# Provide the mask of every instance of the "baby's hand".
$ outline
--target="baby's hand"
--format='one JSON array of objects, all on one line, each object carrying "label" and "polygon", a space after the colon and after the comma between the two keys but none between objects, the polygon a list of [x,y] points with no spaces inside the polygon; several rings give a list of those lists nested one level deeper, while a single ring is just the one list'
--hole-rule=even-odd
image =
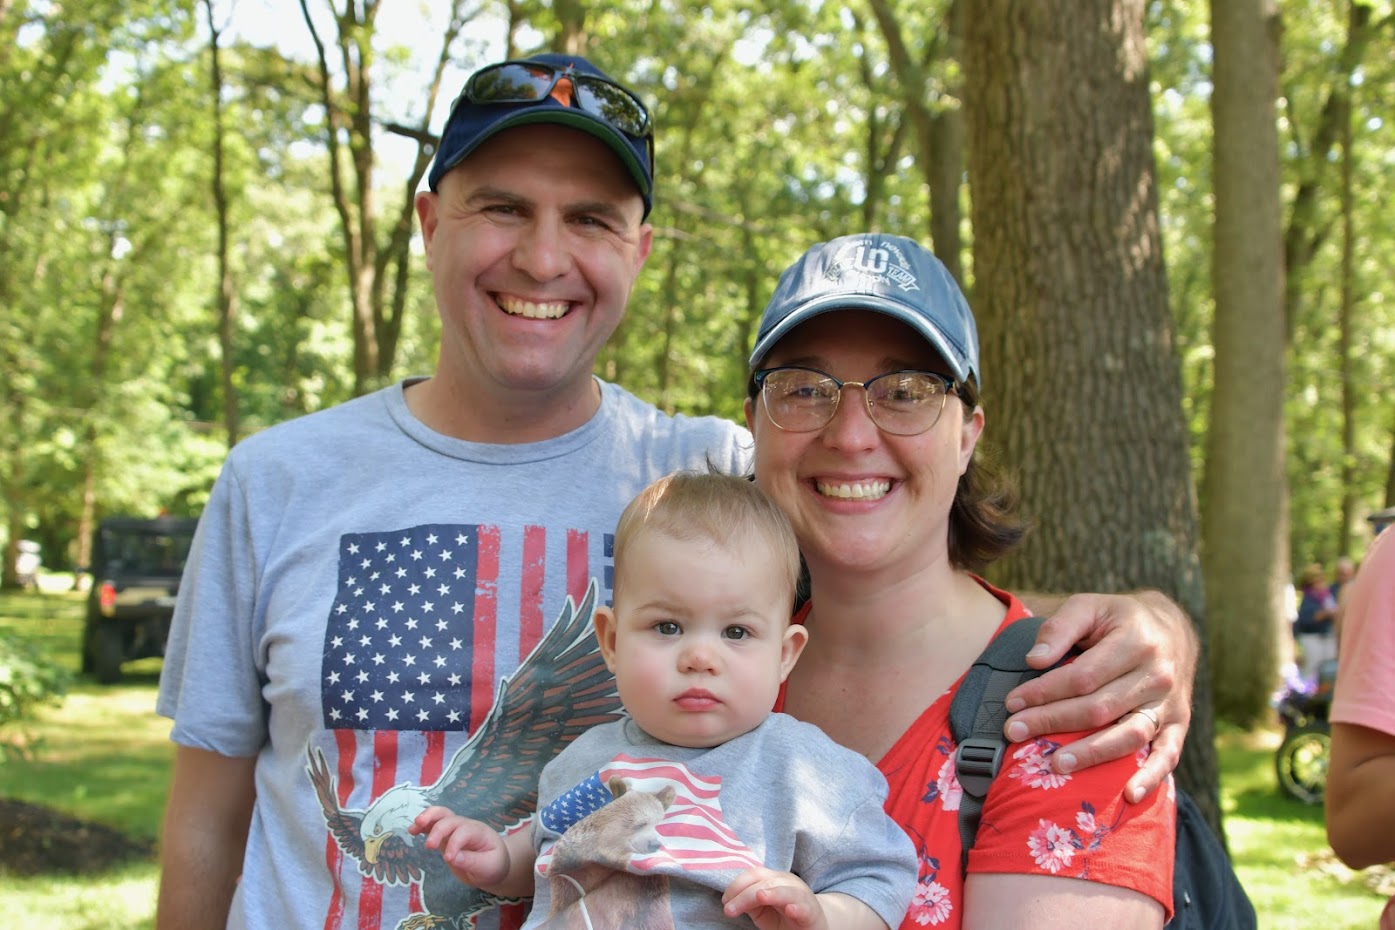
[{"label": "baby's hand", "polygon": [[827,918],[817,897],[804,881],[791,873],[756,867],[743,872],[729,884],[723,896],[724,912],[729,918],[744,914],[750,917],[759,930],[828,930]]},{"label": "baby's hand", "polygon": [[510,858],[501,836],[486,824],[454,813],[445,807],[434,806],[426,809],[415,819],[408,831],[413,835],[425,835],[424,845],[427,849],[439,850],[445,863],[459,882],[470,886],[488,888],[503,880],[509,872]]}]

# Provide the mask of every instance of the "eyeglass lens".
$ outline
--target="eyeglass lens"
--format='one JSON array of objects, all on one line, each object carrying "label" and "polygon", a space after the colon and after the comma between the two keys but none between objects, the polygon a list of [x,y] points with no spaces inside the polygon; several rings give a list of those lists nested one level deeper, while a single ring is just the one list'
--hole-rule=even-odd
[{"label": "eyeglass lens", "polygon": [[[870,418],[879,429],[898,435],[913,435],[930,430],[938,420],[945,404],[947,386],[942,379],[930,373],[915,371],[897,371],[883,374],[861,384]],[[762,392],[770,418],[780,428],[792,431],[811,431],[823,428],[831,421],[838,407],[845,387],[858,386],[858,382],[841,382],[823,373],[806,369],[788,368],[769,371],[764,377]]]}]

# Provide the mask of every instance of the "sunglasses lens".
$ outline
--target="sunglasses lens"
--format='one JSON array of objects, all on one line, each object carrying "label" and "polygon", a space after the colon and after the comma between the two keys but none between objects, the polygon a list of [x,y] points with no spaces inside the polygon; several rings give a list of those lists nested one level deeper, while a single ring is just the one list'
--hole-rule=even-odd
[{"label": "sunglasses lens", "polygon": [[609,83],[578,76],[576,88],[579,101],[584,109],[600,117],[621,131],[634,136],[644,136],[648,131],[648,116],[635,99],[617,86]]},{"label": "sunglasses lens", "polygon": [[532,69],[520,64],[504,64],[497,67],[480,72],[474,78],[469,89],[471,98],[477,103],[523,102],[543,99],[552,87],[555,72],[545,68]]}]

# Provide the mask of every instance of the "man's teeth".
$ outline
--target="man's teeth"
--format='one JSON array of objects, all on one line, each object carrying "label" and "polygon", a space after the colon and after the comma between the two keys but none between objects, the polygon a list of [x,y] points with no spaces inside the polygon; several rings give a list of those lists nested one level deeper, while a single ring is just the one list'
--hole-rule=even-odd
[{"label": "man's teeth", "polygon": [[562,317],[567,311],[569,305],[566,301],[558,302],[537,303],[513,298],[504,298],[499,301],[499,305],[509,314],[536,319],[556,319]]},{"label": "man's teeth", "polygon": [[816,485],[818,491],[821,495],[844,499],[869,500],[875,500],[883,497],[888,493],[890,486],[890,481],[885,479],[835,483],[817,480]]}]

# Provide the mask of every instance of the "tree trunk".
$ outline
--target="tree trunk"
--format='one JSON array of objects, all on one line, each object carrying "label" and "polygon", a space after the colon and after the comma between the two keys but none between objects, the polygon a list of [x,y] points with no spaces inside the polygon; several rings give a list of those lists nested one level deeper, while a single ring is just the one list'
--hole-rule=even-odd
[{"label": "tree trunk", "polygon": [[[1020,477],[1026,510],[1038,524],[1020,553],[994,574],[1010,587],[1055,591],[1159,589],[1177,601],[1202,628],[1204,606],[1196,546],[1196,513],[1159,229],[1143,0],[985,0],[965,10],[965,109],[974,237],[975,301],[983,349],[988,437]],[[1210,698],[1203,658],[1194,694],[1196,712],[1177,778],[1219,827]]]},{"label": "tree trunk", "polygon": [[944,31],[927,42],[927,49],[919,62],[913,59],[895,10],[889,0],[871,0],[870,5],[888,48],[890,64],[901,90],[905,119],[913,128],[917,146],[917,162],[924,178],[930,207],[929,232],[933,250],[956,280],[963,283],[961,249],[959,196],[963,169],[963,124],[960,108],[951,104],[932,105],[926,94],[926,71],[936,59],[944,56],[957,57],[963,18],[962,2],[951,2]]},{"label": "tree trunk", "polygon": [[1361,66],[1365,51],[1381,27],[1371,22],[1372,10],[1370,4],[1352,1],[1348,9],[1348,27],[1346,43],[1337,57],[1319,122],[1308,139],[1302,137],[1303,127],[1290,115],[1291,131],[1300,156],[1296,161],[1299,177],[1290,210],[1288,225],[1284,233],[1285,309],[1287,335],[1291,339],[1297,325],[1300,301],[1309,290],[1302,286],[1303,278],[1330,226],[1320,218],[1320,197],[1333,150],[1339,139],[1341,121],[1350,108],[1352,78]]},{"label": "tree trunk", "polygon": [[1217,581],[1206,592],[1216,714],[1247,728],[1265,718],[1278,673],[1280,636],[1286,634],[1282,599],[1287,573],[1287,536],[1282,503],[1287,495],[1284,471],[1284,423],[1285,345],[1279,155],[1275,113],[1279,54],[1270,25],[1277,13],[1271,0],[1212,0],[1211,26],[1214,51],[1212,108],[1215,209],[1212,273],[1216,307],[1213,327],[1214,377],[1204,476],[1203,563],[1206,577]]},{"label": "tree trunk", "polygon": [[[375,23],[382,0],[365,0],[359,9],[349,3],[335,13],[337,49],[343,87],[337,88],[326,45],[320,36],[306,0],[298,0],[303,17],[316,49],[320,100],[325,110],[325,141],[328,154],[331,197],[340,222],[354,346],[354,394],[361,395],[386,383],[393,368],[406,301],[406,288],[415,188],[424,174],[437,140],[424,126],[434,106],[450,45],[477,10],[465,11],[465,0],[453,0],[449,25],[442,36],[435,72],[423,100],[423,125],[399,133],[417,142],[416,158],[385,242],[378,242],[379,209],[375,187],[374,119],[371,108]],[[349,152],[346,160],[341,135]],[[390,266],[398,270],[390,277]]]},{"label": "tree trunk", "polygon": [[204,1],[210,35],[210,89],[213,105],[213,158],[211,186],[216,215],[218,283],[215,299],[220,352],[220,380],[223,396],[224,427],[228,449],[237,444],[240,431],[237,399],[234,381],[234,343],[236,296],[230,260],[229,229],[229,207],[224,175],[224,132],[223,82],[219,44],[221,33],[215,22],[212,0]]},{"label": "tree trunk", "polygon": [[1342,231],[1340,304],[1338,326],[1339,341],[1338,358],[1342,419],[1341,506],[1337,553],[1341,556],[1352,557],[1355,541],[1353,531],[1359,496],[1357,488],[1357,396],[1356,375],[1353,354],[1353,328],[1356,299],[1355,262],[1356,224],[1355,213],[1353,131],[1351,109],[1349,105],[1342,120],[1340,161],[1341,179],[1340,195]]}]

